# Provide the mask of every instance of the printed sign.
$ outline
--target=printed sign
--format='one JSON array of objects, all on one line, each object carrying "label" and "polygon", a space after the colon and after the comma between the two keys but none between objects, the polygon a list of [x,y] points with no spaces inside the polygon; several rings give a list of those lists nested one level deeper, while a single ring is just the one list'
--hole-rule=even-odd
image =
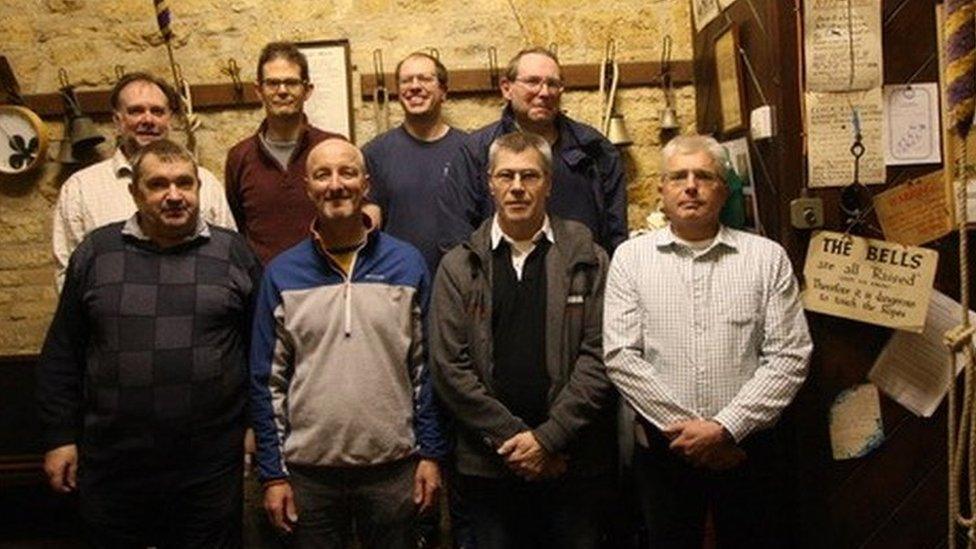
[{"label": "printed sign", "polygon": [[923,330],[938,260],[938,252],[928,249],[901,245],[886,241],[862,238],[823,230],[813,236],[810,243],[804,268],[805,284],[803,295],[803,306],[808,310],[918,333]]}]

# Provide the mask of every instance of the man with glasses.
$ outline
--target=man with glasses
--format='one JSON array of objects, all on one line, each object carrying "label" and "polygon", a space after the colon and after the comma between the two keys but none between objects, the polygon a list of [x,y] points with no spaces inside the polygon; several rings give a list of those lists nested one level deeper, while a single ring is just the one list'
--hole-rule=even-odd
[{"label": "man with glasses", "polygon": [[543,48],[530,48],[519,52],[510,62],[500,84],[502,94],[508,103],[499,121],[474,132],[448,170],[438,196],[441,251],[463,240],[494,211],[486,179],[487,153],[490,143],[499,136],[515,131],[532,132],[545,138],[553,150],[553,184],[548,206],[550,212],[561,217],[581,222],[589,228],[597,242],[612,254],[615,247],[628,236],[626,191],[620,155],[609,141],[593,128],[571,119],[560,112],[560,100],[564,87],[561,70],[555,54]]},{"label": "man with glasses", "polygon": [[783,521],[789,507],[782,499],[787,455],[774,424],[804,382],[812,346],[790,261],[782,247],[768,239],[722,226],[718,217],[729,192],[722,168],[723,148],[710,136],[678,136],[663,148],[663,177],[658,189],[671,227],[622,243],[612,261],[607,283],[604,318],[604,345],[608,375],[637,414],[635,472],[651,547],[701,547],[706,511],[711,509],[720,547],[790,547]]},{"label": "man with glasses", "polygon": [[416,246],[424,256],[433,274],[440,256],[437,250],[437,220],[436,205],[431,199],[442,181],[448,165],[461,146],[466,134],[448,125],[442,116],[442,106],[447,97],[448,83],[447,69],[437,58],[422,52],[417,52],[408,56],[397,65],[395,74],[398,88],[398,99],[405,116],[403,124],[373,139],[363,149],[371,179],[371,200],[381,209],[385,231]]},{"label": "man with glasses", "polygon": [[431,368],[438,396],[457,421],[455,440],[462,496],[474,527],[478,549],[521,547],[597,547],[614,494],[613,474],[616,464],[614,416],[616,396],[601,360],[601,317],[607,256],[584,225],[545,213],[552,190],[552,150],[546,139],[531,133],[515,132],[498,137],[489,147],[487,171],[495,212],[463,243],[443,257],[434,285],[430,317]]},{"label": "man with glasses", "polygon": [[259,57],[255,88],[264,106],[266,117],[255,134],[238,143],[228,152],[225,170],[225,183],[227,198],[239,228],[264,264],[305,237],[315,214],[314,206],[305,194],[304,169],[309,149],[326,139],[340,136],[310,126],[302,108],[314,90],[310,81],[307,59],[294,44],[287,42],[271,42],[264,47]]}]

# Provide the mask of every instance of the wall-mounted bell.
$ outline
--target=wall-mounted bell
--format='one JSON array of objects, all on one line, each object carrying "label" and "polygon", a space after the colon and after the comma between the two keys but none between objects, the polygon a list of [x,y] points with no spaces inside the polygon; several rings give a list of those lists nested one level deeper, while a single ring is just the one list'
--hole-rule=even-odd
[{"label": "wall-mounted bell", "polygon": [[669,105],[660,111],[660,130],[676,130],[680,129],[680,125],[678,121],[678,117],[675,108]]},{"label": "wall-mounted bell", "polygon": [[626,128],[623,115],[617,113],[613,113],[610,118],[607,134],[607,138],[613,145],[622,147],[630,146],[633,142]]}]

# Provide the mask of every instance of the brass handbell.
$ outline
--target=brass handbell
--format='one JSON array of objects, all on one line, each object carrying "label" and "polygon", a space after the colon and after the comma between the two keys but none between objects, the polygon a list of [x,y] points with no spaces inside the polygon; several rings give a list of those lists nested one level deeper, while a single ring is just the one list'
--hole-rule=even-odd
[{"label": "brass handbell", "polygon": [[613,145],[623,147],[632,145],[633,141],[630,136],[626,128],[623,115],[617,113],[613,113],[610,118],[607,134],[607,138]]},{"label": "brass handbell", "polygon": [[678,130],[680,127],[676,111],[674,107],[669,105],[660,111],[660,130]]}]

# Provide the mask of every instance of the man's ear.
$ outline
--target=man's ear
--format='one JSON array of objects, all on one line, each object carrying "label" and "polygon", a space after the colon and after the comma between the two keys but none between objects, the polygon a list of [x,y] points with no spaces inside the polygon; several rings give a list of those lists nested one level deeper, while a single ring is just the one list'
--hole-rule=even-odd
[{"label": "man's ear", "polygon": [[511,101],[511,89],[514,83],[505,77],[502,77],[500,81],[500,89],[503,97],[507,100]]},{"label": "man's ear", "polygon": [[304,94],[304,99],[307,100],[310,98],[315,88],[313,83],[309,82],[306,86]]}]

